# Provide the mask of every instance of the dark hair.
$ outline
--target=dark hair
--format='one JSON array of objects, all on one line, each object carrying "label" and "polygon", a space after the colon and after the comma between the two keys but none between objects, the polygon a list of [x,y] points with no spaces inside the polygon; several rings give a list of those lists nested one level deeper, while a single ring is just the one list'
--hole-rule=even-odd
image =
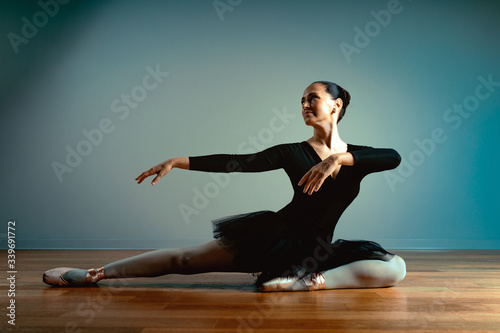
[{"label": "dark hair", "polygon": [[346,111],[346,109],[350,102],[351,97],[348,91],[343,88],[340,86],[332,82],[328,81],[316,81],[312,83],[319,83],[325,85],[325,88],[327,92],[331,95],[334,100],[338,98],[342,99],[343,105],[338,117],[337,123],[342,119]]}]

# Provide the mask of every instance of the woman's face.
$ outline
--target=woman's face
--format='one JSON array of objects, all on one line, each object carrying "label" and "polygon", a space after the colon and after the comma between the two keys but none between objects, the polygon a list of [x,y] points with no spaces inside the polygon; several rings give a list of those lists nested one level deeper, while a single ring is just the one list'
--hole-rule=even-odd
[{"label": "woman's face", "polygon": [[318,83],[313,83],[305,89],[301,102],[302,106],[302,114],[306,125],[311,125],[323,122],[330,122],[337,123],[338,113],[342,106],[342,100],[338,97],[335,101],[327,91],[324,84]]}]

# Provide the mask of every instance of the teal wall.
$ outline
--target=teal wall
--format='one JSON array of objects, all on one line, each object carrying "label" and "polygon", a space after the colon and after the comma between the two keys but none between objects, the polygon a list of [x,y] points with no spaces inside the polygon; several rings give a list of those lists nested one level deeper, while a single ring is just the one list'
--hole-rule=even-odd
[{"label": "teal wall", "polygon": [[16,248],[163,248],[195,245],[211,239],[211,220],[228,215],[265,209],[278,210],[291,200],[292,190],[284,170],[255,174],[213,174],[175,169],[153,188],[148,182],[137,186],[134,178],[150,167],[170,157],[256,151],[280,143],[303,141],[312,135],[312,128],[304,125],[299,101],[306,86],[317,79],[335,81],[350,91],[353,99],[339,128],[342,139],[348,143],[394,148],[403,156],[403,163],[394,171],[371,175],[363,181],[360,195],[342,216],[335,237],[372,239],[389,248],[500,248],[500,216],[498,208],[499,164],[500,46],[498,42],[500,7],[499,1],[270,1],[198,1],[95,1],[59,3],[52,1],[3,1],[0,5],[0,85],[1,139],[0,238],[5,246],[8,220],[16,220]]}]

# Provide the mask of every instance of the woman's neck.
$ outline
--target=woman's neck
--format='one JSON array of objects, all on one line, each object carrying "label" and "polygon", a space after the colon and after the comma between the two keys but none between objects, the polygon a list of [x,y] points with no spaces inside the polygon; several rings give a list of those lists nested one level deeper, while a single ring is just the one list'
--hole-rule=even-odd
[{"label": "woman's neck", "polygon": [[312,137],[306,141],[313,144],[322,149],[334,152],[340,151],[344,151],[347,145],[345,142],[343,142],[339,135],[337,125],[335,124],[327,124],[322,126],[314,126],[314,133]]}]

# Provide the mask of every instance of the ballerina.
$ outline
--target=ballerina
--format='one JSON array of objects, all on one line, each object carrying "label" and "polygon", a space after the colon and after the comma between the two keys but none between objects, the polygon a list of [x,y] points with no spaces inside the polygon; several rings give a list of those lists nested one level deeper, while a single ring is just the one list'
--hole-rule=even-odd
[{"label": "ballerina", "polygon": [[44,273],[43,282],[56,286],[91,286],[103,279],[139,277],[153,277],[168,274],[193,274],[211,272],[241,272],[259,274],[255,283],[260,291],[290,291],[347,288],[366,288],[394,286],[406,276],[405,261],[399,256],[387,251],[378,243],[367,240],[350,240],[338,239],[332,243],[334,229],[341,215],[359,193],[361,180],[369,174],[397,168],[402,158],[393,148],[382,148],[346,143],[340,139],[337,125],[344,115],[350,102],[350,94],[340,86],[328,81],[315,81],[306,88],[301,99],[302,115],[306,125],[313,127],[313,136],[305,141],[279,144],[253,154],[219,154],[171,158],[141,173],[136,179],[139,185],[150,176],[155,176],[150,184],[155,185],[174,168],[207,172],[261,172],[283,168],[290,179],[294,193],[291,202],[278,211],[264,210],[223,217],[212,221],[215,239],[205,244],[192,248],[154,250],[110,263],[100,268],[82,269],[63,267],[52,269]]}]

